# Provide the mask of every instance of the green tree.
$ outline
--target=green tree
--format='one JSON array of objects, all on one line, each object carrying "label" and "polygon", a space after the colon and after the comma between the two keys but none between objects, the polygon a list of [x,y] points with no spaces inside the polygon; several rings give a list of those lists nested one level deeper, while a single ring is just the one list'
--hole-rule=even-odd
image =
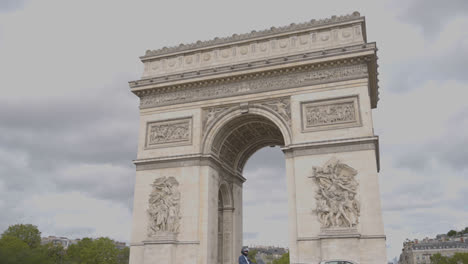
[{"label": "green tree", "polygon": [[67,251],[67,260],[72,264],[119,264],[118,260],[119,250],[115,245],[113,240],[106,238],[99,238],[95,240],[89,238],[85,238],[76,244],[69,247]]},{"label": "green tree", "polygon": [[24,242],[31,248],[35,248],[39,246],[41,242],[41,233],[36,226],[29,224],[18,224],[10,226],[9,226],[7,230],[2,234],[2,237],[7,236],[11,236],[16,237]]},{"label": "green tree", "polygon": [[248,256],[249,260],[253,263],[257,263],[256,256],[258,252],[258,250],[254,249],[250,249],[252,250],[249,250]]},{"label": "green tree", "polygon": [[20,239],[16,237],[12,236],[8,236],[2,235],[2,237],[0,240],[0,258],[3,264],[7,264],[24,263],[28,257],[30,249],[28,245]]},{"label": "green tree", "polygon": [[468,264],[468,253],[456,253],[451,257],[442,256],[442,255],[438,253],[431,256],[431,263],[434,264]]},{"label": "green tree", "polygon": [[42,246],[43,253],[44,251],[48,258],[48,259],[54,263],[58,263],[59,264],[64,263],[66,252],[66,251],[61,244],[55,245],[51,243],[48,244]]},{"label": "green tree", "polygon": [[119,250],[118,257],[118,264],[128,264],[129,262],[129,257],[130,251],[129,247],[122,248],[124,249]]},{"label": "green tree", "polygon": [[453,230],[450,230],[447,234],[449,237],[454,236],[457,234],[457,231]]},{"label": "green tree", "polygon": [[455,253],[453,257],[451,259],[452,262],[449,262],[455,264],[461,263],[464,264],[468,264],[468,253]]},{"label": "green tree", "polygon": [[46,250],[41,246],[34,248],[30,248],[25,242],[18,238],[14,236],[5,236],[4,234],[0,240],[0,263],[5,264],[34,264],[38,263],[43,264],[54,264],[53,259],[48,257]]},{"label": "green tree", "polygon": [[280,258],[273,261],[272,264],[287,264],[291,263],[289,261],[289,252],[286,252],[288,253],[283,254]]}]

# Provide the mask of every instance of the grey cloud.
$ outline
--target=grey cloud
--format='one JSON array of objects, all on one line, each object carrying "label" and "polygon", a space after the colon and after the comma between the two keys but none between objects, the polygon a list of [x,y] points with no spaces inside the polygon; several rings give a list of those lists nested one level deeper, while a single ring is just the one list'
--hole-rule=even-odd
[{"label": "grey cloud", "polygon": [[55,235],[59,234],[70,239],[81,239],[85,237],[93,237],[93,235],[96,231],[96,229],[95,228],[87,227],[64,227],[50,226],[44,225],[46,226],[41,226],[41,228],[42,236]]},{"label": "grey cloud", "polygon": [[440,54],[436,55],[432,54],[428,54],[423,57],[412,58],[411,60],[400,62],[396,65],[387,65],[382,62],[382,68],[380,69],[382,84],[383,88],[398,92],[404,92],[412,89],[424,82],[428,80],[442,81],[451,80],[468,81],[468,76],[465,69],[468,62],[468,47],[461,41],[455,44],[455,46],[449,50],[445,50]]},{"label": "grey cloud", "polygon": [[254,239],[258,237],[259,233],[257,232],[244,232],[243,235],[244,239]]},{"label": "grey cloud", "polygon": [[459,170],[468,169],[468,163],[466,162],[468,159],[468,136],[463,137],[454,135],[451,139],[449,134],[447,138],[444,140],[429,142],[426,144],[412,147],[407,149],[407,152],[399,156],[395,165],[399,167],[410,168],[414,170],[421,170],[428,167],[431,161],[436,160],[445,164],[455,170]]},{"label": "grey cloud", "polygon": [[283,212],[281,213],[276,213],[271,215],[266,218],[266,220],[282,220],[287,221],[288,217],[287,212]]},{"label": "grey cloud", "polygon": [[403,19],[411,23],[413,23],[421,27],[425,35],[432,37],[438,33],[443,25],[450,19],[453,19],[455,16],[460,15],[468,14],[468,2],[464,0],[452,0],[448,1],[430,0],[416,0],[412,4],[401,17]]},{"label": "grey cloud", "polygon": [[137,98],[130,94],[119,94],[119,89],[96,95],[96,98],[83,98],[78,101],[74,98],[62,98],[28,104],[28,102],[7,102],[0,105],[0,136],[0,143],[3,147],[8,149],[27,152],[30,157],[33,166],[49,168],[60,162],[85,162],[89,163],[108,162],[120,162],[129,164],[131,160],[135,158],[138,123],[138,117]]},{"label": "grey cloud", "polygon": [[[7,188],[6,197],[16,197],[18,202],[34,194],[55,190],[84,192],[94,197],[121,203],[131,210],[132,204],[134,177],[134,166],[131,161],[136,157],[136,146],[138,126],[138,98],[130,93],[124,76],[116,79],[110,86],[98,88],[93,95],[87,91],[79,97],[50,96],[19,101],[11,98],[0,100],[0,153],[8,153],[4,156],[0,156],[0,172]],[[84,164],[109,165],[117,168],[110,171],[101,171],[104,175],[96,175],[92,178],[71,178],[64,172],[64,168],[76,169]],[[18,219],[24,216],[15,215]]]},{"label": "grey cloud", "polygon": [[84,169],[78,165],[73,165],[67,169],[56,172],[54,176],[53,181],[61,191],[72,191],[79,190],[82,192],[97,198],[123,203],[127,208],[132,209],[133,193],[133,188],[135,180],[134,167],[114,167],[104,166],[107,164],[102,164],[98,166],[89,166]]},{"label": "grey cloud", "polygon": [[249,170],[251,171],[262,167],[275,168],[279,169],[284,168],[285,160],[284,155],[277,145],[275,148],[267,147],[263,148],[259,150],[250,157],[246,164],[244,171],[244,175]]},{"label": "grey cloud", "polygon": [[24,7],[26,0],[4,0],[0,1],[0,13],[5,12],[10,12],[15,11]]}]

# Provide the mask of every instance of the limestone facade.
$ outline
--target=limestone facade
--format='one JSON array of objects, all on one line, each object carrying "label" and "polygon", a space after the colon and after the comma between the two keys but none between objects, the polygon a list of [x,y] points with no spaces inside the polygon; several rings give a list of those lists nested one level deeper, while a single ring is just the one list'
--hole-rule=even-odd
[{"label": "limestone facade", "polygon": [[386,263],[386,252],[377,173],[379,169],[378,137],[374,135],[371,109],[377,107],[378,97],[376,44],[366,41],[365,19],[357,13],[349,15],[278,28],[147,52],[141,59],[145,67],[143,78],[130,82],[131,91],[140,98],[140,122],[132,230],[130,264],[166,263],[171,264],[235,264],[242,245],[242,186],[246,180],[242,175],[244,164],[253,153],[266,146],[279,145],[285,154],[288,197],[289,244],[291,263],[316,263],[329,259],[343,259],[365,264]]},{"label": "limestone facade", "polygon": [[432,239],[426,238],[422,240],[404,241],[402,252],[400,256],[399,263],[404,264],[431,264],[431,257],[436,254],[440,254],[446,257],[451,257],[457,253],[468,253],[468,235],[462,236],[448,240],[446,235],[437,235],[440,236],[445,236],[445,239]]}]

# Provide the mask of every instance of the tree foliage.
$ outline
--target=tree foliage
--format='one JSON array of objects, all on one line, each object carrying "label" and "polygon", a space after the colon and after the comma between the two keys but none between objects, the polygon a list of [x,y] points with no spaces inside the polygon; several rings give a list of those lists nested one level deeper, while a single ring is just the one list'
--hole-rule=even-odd
[{"label": "tree foliage", "polygon": [[10,236],[15,237],[21,240],[27,244],[30,248],[35,248],[39,246],[41,241],[41,233],[36,226],[29,224],[17,224],[15,225],[9,226],[7,230],[2,234],[2,238],[4,236]]},{"label": "tree foliage", "polygon": [[432,255],[431,258],[431,263],[434,264],[468,264],[468,253],[456,253],[451,257],[443,256],[439,253]]},{"label": "tree foliage", "polygon": [[465,229],[462,229],[462,230],[458,232],[454,230],[450,230],[447,234],[447,236],[451,237],[454,236],[459,235],[468,234],[468,227],[465,227]]},{"label": "tree foliage", "polygon": [[107,238],[101,238],[94,240],[89,238],[85,238],[76,244],[69,247],[67,251],[67,260],[72,264],[80,264],[84,263],[89,264],[121,264],[128,263],[128,258],[126,258],[128,255],[128,250],[119,250],[111,239]]},{"label": "tree foliage", "polygon": [[259,251],[255,249],[251,249],[250,251],[249,249],[248,258],[252,263],[257,263],[256,256],[258,252]]},{"label": "tree foliage", "polygon": [[45,245],[41,245],[40,234],[39,230],[34,225],[15,225],[9,227],[2,235],[0,239],[0,264],[129,264],[129,248],[119,249],[115,245],[113,240],[106,238],[91,239],[89,238],[82,239],[79,243],[72,245],[66,250],[60,245],[55,245],[51,243]]},{"label": "tree foliage", "polygon": [[450,236],[455,236],[457,233],[458,232],[454,230],[450,230],[447,234],[447,236],[452,237]]},{"label": "tree foliage", "polygon": [[286,252],[288,253],[283,254],[280,258],[273,261],[272,264],[287,264],[291,263],[289,261],[289,252]]}]

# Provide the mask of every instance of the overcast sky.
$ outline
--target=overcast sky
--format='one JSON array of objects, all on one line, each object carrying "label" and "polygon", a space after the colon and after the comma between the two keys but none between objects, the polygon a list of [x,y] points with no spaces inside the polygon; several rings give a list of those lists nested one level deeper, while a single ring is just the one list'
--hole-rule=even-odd
[{"label": "overcast sky", "polygon": [[[146,50],[258,30],[358,11],[366,17],[368,42],[376,41],[379,48],[380,102],[373,114],[376,134],[380,136],[381,170],[379,176],[389,259],[399,255],[404,238],[420,238],[468,226],[468,29],[468,0],[345,1],[317,0],[297,1],[248,0],[226,1],[145,1],[89,0],[71,1],[55,0],[0,0],[0,232],[15,223],[31,223],[37,225],[44,235],[76,237],[108,236],[117,240],[129,242],[135,169],[131,161],[136,157],[138,118],[138,98],[129,92],[127,81],[139,79],[143,71],[139,58]],[[265,148],[252,157],[245,170],[244,217],[245,244],[270,244],[287,246],[287,206],[283,154],[278,148]]]}]

